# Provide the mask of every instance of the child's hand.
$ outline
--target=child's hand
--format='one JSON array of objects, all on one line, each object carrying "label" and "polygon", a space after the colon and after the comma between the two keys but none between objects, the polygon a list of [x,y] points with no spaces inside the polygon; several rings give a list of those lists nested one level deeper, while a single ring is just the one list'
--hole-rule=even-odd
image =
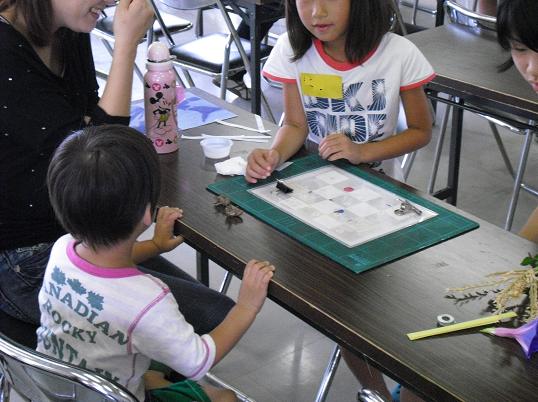
[{"label": "child's hand", "polygon": [[256,260],[252,260],[247,263],[244,272],[241,287],[239,293],[237,304],[239,306],[253,311],[258,314],[266,298],[268,284],[273,276],[275,267],[266,261],[261,262]]},{"label": "child's hand", "polygon": [[277,150],[271,149],[254,149],[249,155],[247,159],[248,162],[245,173],[245,178],[247,182],[256,183],[258,179],[264,179],[268,177],[277,166],[280,160],[280,156]]},{"label": "child's hand", "polygon": [[174,236],[174,225],[175,221],[183,216],[183,212],[180,208],[160,207],[158,212],[156,224],[152,241],[159,250],[160,253],[166,252],[172,250],[184,241],[183,236]]},{"label": "child's hand", "polygon": [[319,145],[319,154],[322,159],[326,159],[330,161],[334,161],[340,159],[345,159],[354,164],[358,164],[362,162],[360,151],[360,144],[355,143],[348,138],[345,134],[339,133],[333,133],[322,139]]}]

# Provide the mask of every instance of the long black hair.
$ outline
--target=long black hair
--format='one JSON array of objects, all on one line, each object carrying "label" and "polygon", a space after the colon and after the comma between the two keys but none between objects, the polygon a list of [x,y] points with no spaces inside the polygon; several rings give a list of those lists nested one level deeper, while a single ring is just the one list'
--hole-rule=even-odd
[{"label": "long black hair", "polygon": [[[377,47],[383,36],[390,30],[392,15],[392,8],[387,0],[350,0],[350,8],[348,28],[346,38],[345,49],[346,57],[349,62],[357,62],[365,58],[367,54]],[[289,39],[294,53],[293,61],[300,59],[312,45],[313,36],[302,23],[299,16],[296,4],[296,0],[286,0],[286,21]]]},{"label": "long black hair", "polygon": [[[504,0],[499,6],[497,12],[497,38],[499,43],[503,49],[507,50],[511,49],[510,41],[516,41],[521,43],[533,51],[538,52],[538,0]],[[513,65],[513,60],[511,58],[498,67],[500,71],[505,71]]]}]

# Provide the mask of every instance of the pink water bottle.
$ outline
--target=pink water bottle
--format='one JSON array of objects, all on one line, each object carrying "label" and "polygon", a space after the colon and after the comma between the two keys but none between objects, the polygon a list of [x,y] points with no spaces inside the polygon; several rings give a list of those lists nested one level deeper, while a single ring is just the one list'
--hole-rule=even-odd
[{"label": "pink water bottle", "polygon": [[147,71],[144,77],[145,133],[151,140],[155,148],[158,153],[168,153],[176,151],[179,145],[178,140],[177,113],[176,107],[177,103],[175,74],[173,68],[170,56],[169,51],[165,44],[160,42],[154,42],[148,49]]}]

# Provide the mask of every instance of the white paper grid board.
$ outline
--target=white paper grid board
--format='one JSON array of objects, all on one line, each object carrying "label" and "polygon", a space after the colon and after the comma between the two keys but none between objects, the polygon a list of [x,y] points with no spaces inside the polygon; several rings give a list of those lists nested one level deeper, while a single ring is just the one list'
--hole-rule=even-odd
[{"label": "white paper grid board", "polygon": [[402,203],[401,197],[340,168],[333,166],[327,166],[301,174],[289,177],[283,182],[294,191],[287,193],[277,189],[274,182],[273,183],[247,190],[254,195],[350,248],[370,241],[427,220],[438,214],[420,205],[414,205],[423,212],[419,215],[413,212],[401,215],[395,213]]}]

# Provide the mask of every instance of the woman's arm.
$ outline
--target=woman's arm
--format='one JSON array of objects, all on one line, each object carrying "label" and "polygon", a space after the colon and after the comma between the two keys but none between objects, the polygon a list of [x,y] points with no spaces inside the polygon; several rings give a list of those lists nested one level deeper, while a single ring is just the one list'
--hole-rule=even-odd
[{"label": "woman's arm", "polygon": [[146,0],[121,0],[117,6],[114,17],[114,34],[115,38],[113,59],[106,85],[102,96],[98,104],[108,115],[115,116],[128,116],[130,113],[130,109],[133,75],[133,68],[138,44],[153,22],[153,11]]}]

